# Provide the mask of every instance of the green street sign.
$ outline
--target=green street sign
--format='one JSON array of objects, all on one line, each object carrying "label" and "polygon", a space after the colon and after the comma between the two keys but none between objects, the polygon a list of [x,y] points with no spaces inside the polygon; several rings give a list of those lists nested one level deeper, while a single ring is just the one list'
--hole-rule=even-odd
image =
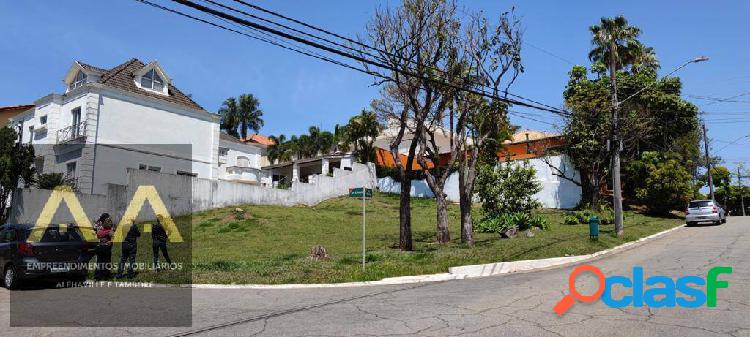
[{"label": "green street sign", "polygon": [[351,197],[362,198],[363,196],[363,190],[364,192],[364,197],[369,198],[373,197],[373,190],[371,189],[358,188],[354,188],[349,190],[349,196]]}]

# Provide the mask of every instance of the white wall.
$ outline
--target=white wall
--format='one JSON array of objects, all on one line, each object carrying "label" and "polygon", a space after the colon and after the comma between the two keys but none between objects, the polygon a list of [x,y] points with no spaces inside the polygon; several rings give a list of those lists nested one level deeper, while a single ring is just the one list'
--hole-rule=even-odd
[{"label": "white wall", "polygon": [[[538,158],[529,160],[529,164],[536,170],[536,178],[542,186],[542,190],[534,196],[541,202],[544,208],[555,208],[570,209],[576,207],[581,199],[582,188],[571,181],[559,177],[553,169],[542,159]],[[575,180],[580,182],[580,175],[574,168],[566,156],[554,156],[547,158],[549,162]],[[432,198],[434,195],[425,180],[412,180],[410,196]],[[450,175],[446,183],[445,192],[449,201],[459,202],[458,174],[457,172]],[[400,193],[400,183],[389,177],[378,178],[378,187],[381,192],[388,193]]]},{"label": "white wall", "polygon": [[[239,144],[234,142],[224,141],[220,141],[220,148],[224,148],[228,149],[226,156],[219,156],[219,163],[218,178],[225,180],[234,180],[258,183],[269,175],[261,170],[263,163],[262,159],[265,154],[265,148],[252,144]],[[247,158],[247,165],[239,161],[241,157]]]},{"label": "white wall", "polygon": [[193,171],[201,178],[215,178],[213,159],[218,147],[218,139],[213,136],[215,130],[220,126],[208,116],[203,116],[186,110],[182,110],[165,104],[161,105],[153,102],[137,101],[129,97],[108,92],[102,95],[97,141],[106,144],[192,144]]}]

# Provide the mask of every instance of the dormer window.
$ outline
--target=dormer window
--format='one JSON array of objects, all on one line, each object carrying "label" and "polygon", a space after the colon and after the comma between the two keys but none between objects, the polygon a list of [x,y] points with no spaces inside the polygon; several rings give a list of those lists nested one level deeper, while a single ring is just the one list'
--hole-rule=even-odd
[{"label": "dormer window", "polygon": [[157,91],[162,92],[164,88],[164,81],[157,73],[154,69],[151,69],[143,75],[142,75],[140,83],[142,88],[151,89]]},{"label": "dormer window", "polygon": [[84,72],[80,71],[78,71],[72,82],[71,82],[69,86],[69,90],[73,90],[74,89],[82,86],[86,83],[87,77],[87,76]]}]

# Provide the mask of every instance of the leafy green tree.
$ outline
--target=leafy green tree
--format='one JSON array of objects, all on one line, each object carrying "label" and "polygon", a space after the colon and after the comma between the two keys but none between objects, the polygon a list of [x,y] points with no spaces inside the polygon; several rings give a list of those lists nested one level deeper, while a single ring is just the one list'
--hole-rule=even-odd
[{"label": "leafy green tree", "polygon": [[494,218],[511,213],[529,213],[534,209],[541,207],[541,203],[533,196],[542,190],[541,184],[536,178],[536,170],[526,161],[521,163],[515,162],[505,162],[491,165],[483,163],[479,165],[479,172],[476,182],[477,195],[482,203],[482,208],[485,218]]},{"label": "leafy green tree", "polygon": [[636,189],[636,197],[647,206],[650,212],[657,214],[666,214],[670,211],[684,208],[687,204],[694,196],[694,192],[692,183],[693,177],[678,160],[671,158],[667,158],[663,155],[656,152],[648,151],[643,153],[641,157],[644,181],[644,185]]},{"label": "leafy green tree", "polygon": [[37,174],[35,181],[35,185],[40,189],[52,190],[60,186],[65,186],[70,187],[75,189],[75,180],[60,173],[48,173],[44,174]]},{"label": "leafy green tree", "polygon": [[[625,69],[617,72],[618,93],[627,98],[643,88],[647,88],[621,106],[620,124],[621,136],[624,146],[623,159],[623,195],[636,200],[636,190],[645,186],[645,181],[636,169],[642,153],[646,151],[661,152],[665,157],[674,158],[691,174],[695,174],[700,161],[698,107],[680,98],[682,83],[676,77],[658,78],[654,69],[658,68],[658,61],[628,59],[633,52],[621,56],[629,62],[641,62],[635,64],[625,63],[620,66]],[[564,93],[565,103],[572,113],[565,117],[564,133],[568,142],[566,152],[580,172],[585,204],[597,210],[599,206],[601,186],[608,181],[611,153],[607,148],[612,129],[610,77],[602,76],[603,64],[597,60],[592,66],[592,72],[598,73],[595,79],[589,78],[587,70],[582,66],[573,66],[568,84]],[[646,48],[636,41],[631,43],[634,47],[653,55],[646,58],[655,58],[652,48]]]},{"label": "leafy green tree", "polygon": [[251,94],[241,94],[239,99],[232,97],[225,100],[219,110],[219,114],[221,118],[220,128],[229,134],[236,137],[246,139],[250,130],[257,134],[264,124],[262,117],[264,113],[259,109],[260,101]]},{"label": "leafy green tree", "polygon": [[0,129],[0,223],[4,223],[8,216],[6,206],[13,191],[19,187],[19,183],[32,184],[34,176],[34,170],[33,165],[35,156],[34,149],[31,145],[18,143],[18,134],[12,128],[4,127]]}]

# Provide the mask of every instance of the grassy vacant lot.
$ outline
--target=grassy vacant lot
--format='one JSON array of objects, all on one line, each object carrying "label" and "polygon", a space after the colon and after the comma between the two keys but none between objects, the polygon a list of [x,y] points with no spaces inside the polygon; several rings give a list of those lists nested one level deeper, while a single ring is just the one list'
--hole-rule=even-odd
[{"label": "grassy vacant lot", "polygon": [[[367,271],[363,272],[361,266],[361,200],[342,198],[327,201],[314,207],[242,206],[247,214],[238,220],[233,214],[234,207],[197,213],[191,218],[177,219],[182,228],[192,225],[193,251],[193,283],[248,283],[269,284],[292,283],[326,283],[383,279],[387,277],[447,272],[449,266],[584,254],[604,249],[679,225],[684,221],[677,219],[654,218],[634,213],[626,213],[626,237],[621,240],[614,237],[612,225],[602,226],[599,241],[589,241],[587,225],[562,225],[563,212],[550,210],[539,211],[550,220],[550,231],[536,231],[533,238],[500,239],[498,235],[477,233],[477,245],[472,248],[459,243],[459,211],[457,206],[450,206],[451,235],[454,241],[446,245],[433,244],[435,236],[435,215],[434,200],[414,199],[412,215],[415,250],[411,252],[401,252],[397,249],[398,235],[398,196],[377,194],[367,204]],[[325,261],[314,261],[306,258],[314,245],[324,245],[331,258]],[[138,278],[150,279],[147,274]]]}]

